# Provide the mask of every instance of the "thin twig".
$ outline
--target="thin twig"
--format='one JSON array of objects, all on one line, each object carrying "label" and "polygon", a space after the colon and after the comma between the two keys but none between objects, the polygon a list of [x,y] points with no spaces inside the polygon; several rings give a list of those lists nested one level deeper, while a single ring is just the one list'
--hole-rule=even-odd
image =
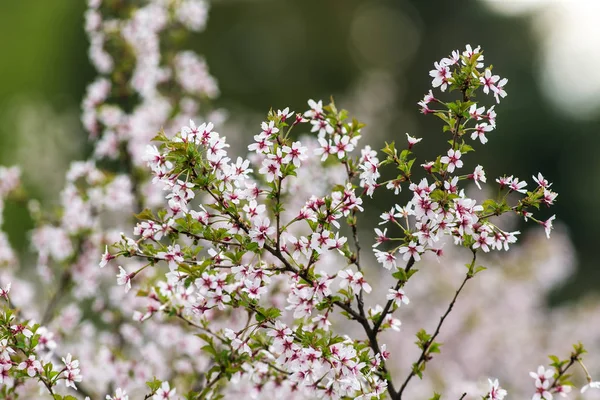
[{"label": "thin twig", "polygon": [[[394,301],[389,301],[386,305],[384,311],[375,327],[371,327],[369,321],[364,314],[354,309],[350,304],[342,302],[338,300],[333,300],[331,296],[325,297],[333,304],[340,308],[361,324],[367,336],[371,348],[375,354],[382,354],[377,339],[378,330],[391,306]],[[308,269],[301,270],[293,266],[285,257],[279,248],[275,248],[266,243],[262,247],[279,260],[284,266],[283,270],[296,274],[312,285],[314,281],[308,276]],[[397,394],[384,361],[382,358],[380,367],[388,383],[388,391],[392,398],[396,398]],[[225,213],[231,217],[233,221],[244,231],[248,233],[249,229],[238,215],[225,209]],[[210,195],[223,207],[223,202],[221,198],[213,193],[209,188],[205,188]],[[404,271],[408,272],[414,264],[414,258],[410,258]],[[405,282],[399,281],[397,285],[401,285]]]},{"label": "thin twig", "polygon": [[[467,281],[473,277],[472,267],[466,274],[464,279],[454,296],[447,309],[440,319],[438,324],[434,333],[424,346],[420,355],[417,361],[413,366],[410,373],[402,385],[398,393],[397,400],[401,399],[402,394],[405,389],[412,378],[417,375],[421,365],[427,362],[430,358],[429,351],[432,345],[439,334],[442,326],[445,320],[452,310],[460,293],[463,289]],[[471,266],[474,266],[476,258],[476,253],[474,250]]]},{"label": "thin twig", "polygon": [[572,353],[569,362],[564,368],[562,368],[558,371],[558,375],[555,377],[553,382],[549,388],[548,391],[556,388],[559,386],[560,379],[567,371],[570,368],[577,362],[579,361],[579,357],[576,353]]},{"label": "thin twig", "polygon": [[188,324],[189,325],[193,327],[209,334],[213,336],[219,340],[223,343],[227,343],[227,341],[215,333],[204,327],[195,323],[192,321],[188,319],[179,313],[176,314],[176,318],[177,317]]},{"label": "thin twig", "polygon": [[[462,119],[462,115],[457,115],[457,118],[455,126],[453,132],[453,138],[452,149],[454,149],[456,145],[456,142],[459,136],[460,128],[460,124]],[[461,90],[463,98],[463,102],[467,102],[469,99],[466,93],[466,89],[461,89]]]},{"label": "thin twig", "polygon": [[[360,255],[361,249],[360,242],[358,237],[357,218],[356,216],[357,214],[356,208],[352,208],[352,222],[350,225],[352,231],[353,239],[355,245],[356,251],[352,260],[351,260],[356,266],[358,271],[362,273],[362,269],[360,261]],[[359,293],[355,295],[357,302],[360,315],[366,319],[366,315],[364,305],[364,291],[361,285]],[[352,182],[353,174],[348,163],[349,162],[344,162],[348,179],[348,182]]]},{"label": "thin twig", "polygon": [[[374,323],[373,330],[377,333],[382,324],[395,301],[393,298],[386,303],[378,321]],[[408,261],[404,269],[405,273],[408,273],[414,265],[415,261],[412,256]],[[395,291],[399,290],[406,282],[400,278],[396,284],[394,288]]]},{"label": "thin twig", "polygon": [[276,237],[276,248],[279,252],[281,248],[280,245],[281,232],[282,233],[280,229],[280,199],[281,193],[282,179],[283,178],[279,177],[277,185],[276,202]]}]

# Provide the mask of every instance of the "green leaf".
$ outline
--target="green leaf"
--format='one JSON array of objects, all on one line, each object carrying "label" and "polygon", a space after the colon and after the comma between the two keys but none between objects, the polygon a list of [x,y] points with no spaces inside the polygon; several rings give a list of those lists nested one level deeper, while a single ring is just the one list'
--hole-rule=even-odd
[{"label": "green leaf", "polygon": [[438,342],[434,342],[429,346],[428,353],[440,353],[440,348],[442,344]]},{"label": "green leaf", "polygon": [[553,364],[558,364],[560,363],[560,359],[557,356],[553,355],[551,355],[547,356],[549,357]]},{"label": "green leaf", "polygon": [[273,307],[268,309],[264,309],[259,307],[257,307],[257,313],[255,319],[256,317],[257,322],[262,322],[266,320],[271,320],[276,318],[280,316],[282,312],[278,309]]},{"label": "green leaf", "polygon": [[147,381],[146,384],[150,389],[153,393],[157,391],[160,387],[162,383],[162,382],[155,377],[152,377],[154,378],[150,381]]},{"label": "green leaf", "polygon": [[483,266],[477,266],[474,270],[472,274],[473,276],[482,271],[486,270],[487,268]]},{"label": "green leaf", "polygon": [[407,149],[404,149],[400,154],[400,160],[402,161],[406,161],[408,157],[411,153],[411,151]]},{"label": "green leaf", "polygon": [[246,244],[246,249],[251,252],[255,253],[259,253],[260,252],[260,248],[258,243],[254,242],[252,242],[247,245]]},{"label": "green leaf", "polygon": [[135,218],[136,218],[139,220],[150,220],[155,221],[155,218],[151,210],[147,208],[146,208],[138,214],[135,214]]},{"label": "green leaf", "polygon": [[417,341],[414,343],[422,350],[423,350],[431,338],[431,335],[427,333],[423,328],[416,333]]},{"label": "green leaf", "polygon": [[474,151],[474,148],[468,144],[462,143],[459,149],[461,152],[461,153],[465,154],[469,152]]},{"label": "green leaf", "polygon": [[405,282],[407,281],[407,275],[404,269],[398,269],[397,271],[392,274],[392,275],[395,279],[400,281]]},{"label": "green leaf", "polygon": [[281,314],[281,310],[277,308],[273,307],[271,307],[265,311],[265,316],[270,319],[274,319],[280,316]]},{"label": "green leaf", "polygon": [[393,141],[390,143],[385,142],[385,146],[382,150],[382,152],[390,156],[391,157],[395,157],[397,153],[395,147],[395,142]]},{"label": "green leaf", "polygon": [[159,131],[156,136],[151,139],[153,141],[164,142],[168,142],[169,140],[166,136],[164,132],[165,131]]}]

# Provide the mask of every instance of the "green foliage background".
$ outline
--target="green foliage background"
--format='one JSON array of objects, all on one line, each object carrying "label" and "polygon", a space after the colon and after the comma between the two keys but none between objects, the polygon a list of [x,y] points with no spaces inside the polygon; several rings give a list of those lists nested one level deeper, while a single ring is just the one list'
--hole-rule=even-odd
[{"label": "green foliage background", "polygon": [[[480,1],[320,0],[222,0],[213,2],[206,31],[193,37],[188,45],[207,57],[211,72],[219,81],[222,94],[219,103],[233,112],[243,109],[265,114],[268,109],[289,106],[294,110],[304,110],[307,98],[342,97],[365,70],[383,70],[393,77],[398,98],[397,108],[391,110],[393,122],[385,132],[387,140],[404,140],[404,131],[425,139],[426,146],[416,154],[424,157],[441,148],[428,144],[439,141],[439,123],[433,118],[420,116],[416,105],[431,84],[428,74],[433,62],[468,43],[482,46],[486,53],[486,61],[492,63],[500,75],[509,78],[508,97],[499,109],[498,129],[490,135],[490,143],[477,152],[478,161],[486,167],[488,179],[506,173],[529,179],[532,172],[543,171],[559,193],[558,205],[552,210],[568,228],[578,253],[579,275],[556,298],[572,297],[584,290],[595,289],[600,274],[596,252],[600,214],[594,210],[600,194],[597,175],[600,165],[598,159],[600,117],[578,121],[551,107],[541,93],[537,77],[538,47],[526,18],[511,18],[495,15]],[[13,148],[19,140],[13,126],[6,122],[13,104],[23,98],[49,103],[55,111],[78,110],[87,83],[96,75],[87,58],[88,43],[83,28],[83,13],[86,7],[84,0],[0,0],[0,164],[27,163],[27,159],[15,159]],[[8,204],[5,225],[14,244],[21,250],[25,249],[26,231],[31,228],[23,204]],[[78,154],[65,154],[65,157],[84,158],[89,146],[81,146]],[[43,197],[45,192],[32,183],[27,189]],[[35,139],[46,134],[42,129],[26,133]],[[257,131],[250,126],[245,134],[250,138]],[[27,156],[33,158],[41,155],[32,150]],[[76,135],[86,135],[79,125]]]}]

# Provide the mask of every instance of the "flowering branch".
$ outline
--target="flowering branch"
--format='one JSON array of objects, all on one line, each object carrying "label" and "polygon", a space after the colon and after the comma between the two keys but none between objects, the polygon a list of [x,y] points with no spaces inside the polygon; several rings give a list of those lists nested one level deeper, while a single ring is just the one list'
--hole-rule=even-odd
[{"label": "flowering branch", "polygon": [[[333,104],[310,100],[306,112],[270,111],[245,156],[233,157],[226,139],[214,130],[224,118],[205,104],[219,93],[203,59],[188,51],[175,52],[170,46],[189,31],[202,30],[208,6],[201,0],[110,2],[90,0],[85,22],[91,45],[90,55],[101,76],[91,84],[83,104],[83,122],[95,144],[93,158],[70,166],[58,216],[47,217],[32,204],[37,226],[32,236],[41,278],[50,283],[59,265],[57,286],[41,314],[42,325],[52,324],[58,339],[85,356],[86,390],[78,392],[115,400],[129,400],[126,390],[146,399],[203,398],[265,396],[311,398],[401,399],[412,377],[422,375],[442,343],[435,342],[467,281],[484,268],[475,266],[477,253],[508,250],[521,232],[507,232],[496,218],[509,213],[542,226],[549,237],[554,216],[544,221],[537,216],[541,206],[552,206],[557,196],[541,173],[533,177],[536,185],[528,191],[527,182],[510,175],[497,178],[499,197],[480,202],[468,196],[468,184],[488,183],[482,166],[462,173],[467,156],[496,129],[496,111],[473,101],[482,92],[500,102],[506,95],[507,80],[493,74],[480,49],[467,46],[434,64],[432,88],[460,92],[459,99],[446,101],[431,89],[419,104],[422,112],[440,119],[450,147],[430,161],[417,164],[413,149],[422,139],[406,134],[407,144],[387,143],[381,154],[366,145],[360,149],[364,125]],[[450,243],[471,250],[473,257],[465,277],[431,335],[422,329],[417,335],[420,354],[400,387],[394,385],[389,350],[380,335],[388,329],[400,331],[400,306],[408,307],[409,282],[424,257],[450,257],[441,249]],[[32,308],[15,298],[20,313],[14,312],[9,285],[0,290],[6,302],[0,322],[0,379],[2,395],[32,397],[25,390],[27,378],[42,384],[54,399],[65,399],[57,383],[73,389],[82,379],[78,361],[66,356],[61,367],[53,367],[54,333],[22,316]],[[392,282],[383,305],[371,304],[372,287],[363,274],[375,270],[366,267],[358,230],[364,198],[385,191],[410,191],[410,200],[383,213],[373,243],[375,258]],[[552,359],[551,369],[535,372],[537,400],[570,390],[566,371],[581,361],[582,347],[567,360]],[[7,194],[15,189],[18,172],[0,167],[0,212]],[[502,400],[507,392],[491,378],[486,400]],[[15,261],[4,235],[0,230],[0,263]],[[359,338],[345,335],[347,323],[361,325]],[[381,170],[388,166],[397,171],[394,178],[381,182]],[[149,376],[177,377],[177,388],[167,381]],[[343,221],[348,225],[352,244],[343,235]],[[291,129],[311,132],[293,139]],[[115,273],[120,290],[108,286]],[[132,230],[129,216],[136,212],[138,221]],[[153,138],[148,134],[161,126],[165,129]],[[588,387],[597,387],[587,372]],[[133,230],[133,238],[118,232]]]},{"label": "flowering branch", "polygon": [[[408,136],[408,148],[398,153],[393,142],[382,151],[388,156],[382,163],[368,145],[356,159],[350,153],[357,145],[363,125],[332,105],[309,101],[311,109],[291,120],[288,109],[270,112],[250,148],[252,160],[238,159],[234,162],[228,157],[226,140],[213,130],[213,124],[197,126],[191,122],[172,138],[160,133],[155,139],[160,147],[148,146],[147,160],[156,178],[168,192],[168,208],[155,214],[145,209],[135,230],[140,239],[123,238],[115,245],[116,253],[105,252],[105,261],[120,256],[146,258],[152,265],[162,260],[168,264],[167,282],[150,290],[166,309],[177,300],[173,293],[184,292],[187,299],[175,314],[192,326],[205,327],[213,311],[245,309],[250,317],[241,330],[227,330],[220,342],[234,351],[215,365],[218,381],[224,372],[252,368],[246,356],[262,353],[272,360],[263,363],[274,379],[284,379],[325,396],[378,396],[387,391],[392,399],[400,399],[411,378],[421,376],[432,353],[438,352],[440,344],[435,341],[467,281],[484,268],[475,266],[477,251],[506,250],[520,232],[505,232],[487,218],[514,211],[537,222],[526,209],[541,203],[551,204],[556,195],[548,190],[550,184],[538,175],[538,189],[525,195],[515,208],[490,200],[478,205],[457,188],[460,180],[487,181],[480,165],[471,175],[451,176],[463,166],[462,155],[474,150],[464,139],[469,121],[488,120],[477,124],[470,139],[488,142],[484,134],[496,126],[493,107],[484,115],[483,108],[470,101],[479,86],[499,99],[505,93],[490,69],[481,74],[483,55],[469,46],[462,56],[458,52],[436,64],[433,87],[461,89],[462,100],[445,103],[429,94],[421,103],[424,113],[433,112],[447,124],[444,130],[452,133],[451,147],[447,154],[422,166],[435,182],[412,182],[412,147],[421,140]],[[403,289],[416,271],[413,267],[427,251],[443,255],[437,244],[443,234],[453,237],[456,244],[470,249],[474,255],[465,278],[431,336],[422,330],[417,334],[421,354],[398,392],[385,363],[389,354],[377,335],[389,328],[397,329],[401,322],[392,316],[401,304],[409,304]],[[379,168],[390,163],[400,171],[397,178],[386,182],[386,188],[399,192],[406,181],[414,198],[404,206],[395,205],[390,212],[382,214],[383,224],[390,223],[403,234],[395,239],[378,229],[375,247],[387,242],[401,243],[389,251],[375,250],[377,261],[392,271],[397,283],[388,290],[386,305],[367,309],[363,297],[372,290],[362,274],[357,224],[363,194],[371,196],[378,187]],[[324,162],[336,162],[344,168],[345,180],[318,196],[312,195],[302,204],[284,206],[283,200],[293,202],[290,189],[309,160],[306,146],[281,133],[308,121],[319,135],[315,153]],[[361,324],[367,340],[345,339],[330,332],[329,314],[337,307],[344,316]],[[296,322],[293,330],[281,321],[283,310],[278,307],[263,308],[268,293],[289,286],[287,309]],[[324,259],[339,254],[358,270],[347,269],[328,272],[314,270],[325,266]],[[339,234],[341,217],[346,217],[354,239],[354,253]],[[524,194],[524,183],[513,177],[499,179],[500,187]],[[128,286],[148,265],[129,273],[122,268],[117,282]],[[194,211],[190,201],[203,193],[210,200]],[[448,110],[431,111],[427,105],[434,101]],[[336,294],[329,286],[336,277],[342,280]],[[353,178],[358,175],[362,194],[357,196]],[[205,335],[213,354],[220,354],[212,340]],[[398,254],[407,262],[404,268],[396,267]],[[194,240],[192,246],[178,240],[180,235]],[[155,309],[139,316],[142,321],[151,317]],[[183,314],[196,314],[200,325]],[[340,384],[340,379],[355,382],[349,387]],[[251,165],[259,165],[258,174],[252,175]],[[295,359],[307,360],[296,366]],[[161,243],[163,236],[172,244]],[[502,393],[496,383],[493,390]],[[268,216],[274,216],[274,227]]]}]

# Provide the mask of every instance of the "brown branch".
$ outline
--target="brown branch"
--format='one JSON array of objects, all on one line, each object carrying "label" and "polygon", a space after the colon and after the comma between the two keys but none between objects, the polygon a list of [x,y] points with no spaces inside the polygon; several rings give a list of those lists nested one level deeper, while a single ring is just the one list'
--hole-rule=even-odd
[{"label": "brown branch", "polygon": [[417,375],[421,365],[426,363],[431,357],[429,351],[434,342],[441,330],[442,325],[452,310],[460,293],[463,289],[467,281],[473,277],[473,270],[476,258],[476,252],[473,250],[473,260],[472,258],[471,266],[465,276],[465,277],[460,286],[455,293],[453,298],[445,312],[440,319],[434,333],[428,341],[424,345],[421,353],[417,361],[414,365],[410,373],[402,385],[397,395],[396,399],[401,399],[402,394],[405,389],[412,378]]},{"label": "brown branch", "polygon": [[[197,324],[183,316],[182,314],[178,312],[174,315],[189,325],[204,332],[213,336],[223,343],[227,343],[227,341],[215,333],[206,328],[202,326]],[[168,313],[165,309],[165,313],[167,313],[168,315]]]},{"label": "brown branch", "polygon": [[580,359],[578,354],[574,353],[572,353],[570,357],[569,363],[564,367],[559,369],[558,374],[554,379],[554,380],[552,384],[548,389],[548,390],[555,389],[559,386],[560,379],[567,371],[570,368]]},{"label": "brown branch", "polygon": [[[352,222],[350,225],[356,250],[354,257],[350,261],[356,265],[358,271],[362,273],[362,269],[360,261],[360,255],[361,249],[359,240],[358,236],[357,219],[356,214],[357,216],[356,208],[352,208]],[[357,302],[360,315],[366,319],[366,315],[364,307],[364,291],[361,285],[359,293],[355,295]],[[353,173],[350,169],[349,163],[344,161],[343,163],[345,167],[348,179],[348,182],[351,182],[353,177]],[[369,330],[371,329],[369,324]]]},{"label": "brown branch", "polygon": [[[381,353],[377,338],[378,330],[394,301],[389,301],[386,305],[383,313],[375,327],[372,328],[366,316],[359,311],[357,311],[348,304],[337,300],[333,301],[331,296],[325,297],[333,304],[340,308],[361,324],[368,338],[370,347],[376,355]],[[262,247],[279,260],[284,265],[283,271],[287,271],[298,275],[307,282],[312,285],[313,281],[308,275],[307,270],[301,270],[293,266],[284,256],[279,248],[275,248],[266,243]],[[388,383],[388,391],[392,398],[396,398],[397,394],[384,360],[382,358],[380,367]],[[249,229],[239,216],[225,209],[225,213],[231,217],[233,221],[245,232],[248,233]],[[223,201],[208,188],[205,188],[210,195],[223,207]],[[414,258],[410,258],[404,271],[408,272],[414,264]],[[399,281],[397,287],[403,285],[404,281]]]},{"label": "brown branch", "polygon": [[[374,323],[373,330],[377,333],[382,324],[390,310],[395,300],[391,298],[386,304],[381,314],[379,320]],[[414,265],[415,261],[412,256],[408,261],[404,269],[405,273],[408,273]],[[393,289],[397,291],[402,287],[403,287],[406,282],[400,278]]]},{"label": "brown branch", "polygon": [[[452,149],[454,149],[456,145],[457,138],[459,137],[460,129],[460,124],[462,119],[462,115],[457,115],[457,119],[453,131],[453,138]],[[463,103],[464,102],[470,101],[466,93],[467,88],[462,88],[464,89],[461,89],[463,99]]]},{"label": "brown branch", "polygon": [[280,203],[282,180],[281,176],[278,180],[277,186],[276,199],[276,208],[277,206],[276,213],[276,248],[279,252],[280,250],[280,246],[281,232],[282,234],[280,227]]}]

